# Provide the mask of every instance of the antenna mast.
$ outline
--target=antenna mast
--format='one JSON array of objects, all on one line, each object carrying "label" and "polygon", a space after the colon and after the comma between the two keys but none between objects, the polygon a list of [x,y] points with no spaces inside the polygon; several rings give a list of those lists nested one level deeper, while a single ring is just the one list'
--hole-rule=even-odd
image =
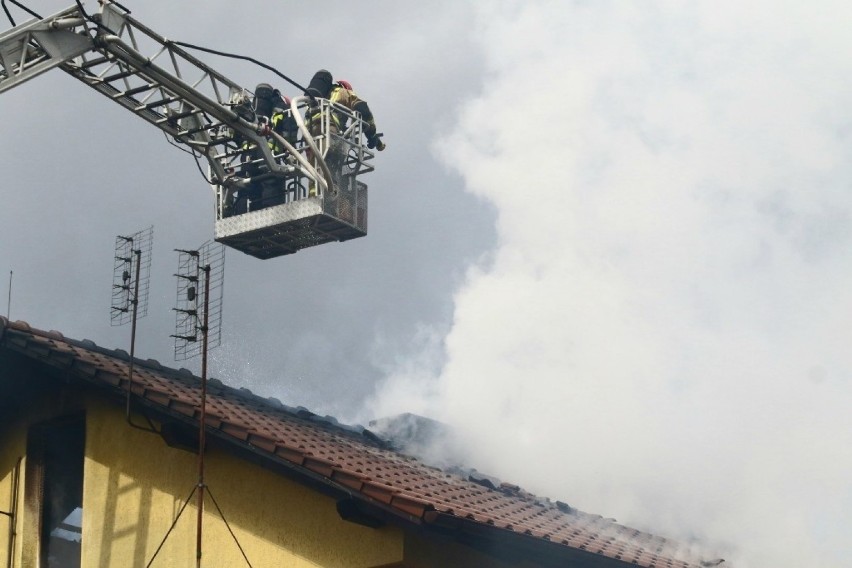
[{"label": "antenna mast", "polygon": [[135,354],[137,319],[147,315],[148,298],[149,294],[153,236],[153,225],[128,236],[117,235],[115,243],[114,268],[112,291],[111,326],[119,326],[131,322],[131,332],[128,383],[126,397],[126,419],[129,425],[148,431],[156,431],[150,421],[148,427],[140,426],[132,422],[131,413],[131,402]]},{"label": "antenna mast", "polygon": [[197,503],[196,566],[201,567],[204,501],[205,489],[205,439],[208,350],[221,344],[222,297],[224,276],[224,245],[208,242],[196,250],[179,250],[179,266],[177,276],[177,306],[173,309],[176,313],[175,360],[184,360],[201,354],[201,395],[199,421],[199,431]]},{"label": "antenna mast", "polygon": [[8,291],[7,310],[7,321],[10,317],[11,294],[12,290],[12,282],[13,272],[14,271],[10,270],[9,287]]},{"label": "antenna mast", "polygon": [[198,481],[174,520],[153,556],[146,566],[150,568],[196,491],[197,497],[196,567],[200,568],[202,556],[202,538],[204,503],[205,494],[209,496],[240,551],[247,565],[251,568],[251,564],[212,493],[205,481],[205,471],[207,372],[208,350],[221,344],[222,297],[224,278],[224,245],[208,241],[196,250],[175,249],[179,254],[178,271],[175,275],[177,279],[177,301],[174,309],[176,316],[175,349],[175,360],[186,360],[198,355],[202,355],[200,409],[199,418]]}]

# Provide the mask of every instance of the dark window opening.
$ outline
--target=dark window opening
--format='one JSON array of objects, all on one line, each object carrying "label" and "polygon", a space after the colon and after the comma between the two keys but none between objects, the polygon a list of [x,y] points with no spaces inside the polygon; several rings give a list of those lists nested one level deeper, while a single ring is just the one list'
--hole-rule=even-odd
[{"label": "dark window opening", "polygon": [[83,486],[83,474],[85,443],[85,419],[82,415],[55,420],[35,426],[30,430],[28,444],[28,476],[34,483],[29,497],[34,500],[34,509],[39,512],[39,552],[42,566],[46,568],[81,568]]}]

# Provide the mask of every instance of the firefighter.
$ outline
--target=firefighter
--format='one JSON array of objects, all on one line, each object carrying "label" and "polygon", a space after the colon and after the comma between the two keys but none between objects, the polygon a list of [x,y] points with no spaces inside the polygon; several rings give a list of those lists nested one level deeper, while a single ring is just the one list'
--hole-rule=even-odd
[{"label": "firefighter", "polygon": [[[384,150],[385,146],[376,130],[375,120],[366,101],[359,98],[348,81],[344,80],[334,81],[331,73],[326,70],[319,70],[314,76],[305,92],[314,102],[316,98],[326,98],[332,103],[336,104],[360,114],[365,123],[363,132],[367,140],[367,146],[371,149]],[[348,118],[344,113],[332,111],[329,122],[329,149],[326,155],[326,161],[335,176],[344,157],[344,151],[342,145],[335,142],[333,137],[346,129]],[[306,113],[306,121],[308,129],[313,136],[322,135],[322,118],[321,107],[317,104],[311,104]],[[317,195],[315,184],[311,183],[309,187],[309,196]]]},{"label": "firefighter", "polygon": [[[255,121],[261,126],[267,126],[293,144],[296,139],[297,125],[289,110],[289,100],[281,94],[279,90],[266,83],[261,83],[256,86],[252,103]],[[284,191],[277,180],[267,180],[262,182],[253,182],[239,191],[232,208],[229,212],[240,214],[253,210],[279,204],[284,202]],[[253,177],[265,172],[266,168],[264,164],[252,163],[262,158],[262,154],[252,143],[245,141],[242,146],[245,151],[242,158],[245,163],[243,167],[243,177]],[[281,154],[286,149],[270,136],[266,143],[274,154]]]},{"label": "firefighter", "polygon": [[[325,70],[320,70],[313,77],[305,94],[312,98],[326,98],[331,102],[342,106],[350,110],[359,112],[366,124],[364,131],[370,149],[376,148],[381,152],[385,147],[377,134],[374,118],[366,101],[360,99],[349,82],[345,80],[334,82],[331,73]],[[308,110],[307,121],[312,134],[318,135],[320,117],[319,106]],[[346,117],[338,113],[332,113],[330,126],[331,134],[337,134],[346,128]]]},{"label": "firefighter", "polygon": [[[332,89],[329,99],[332,103],[339,104],[351,110],[359,112],[366,125],[364,129],[364,134],[367,139],[369,149],[375,148],[380,151],[384,150],[385,146],[377,135],[375,121],[367,102],[359,98],[348,81],[340,79]],[[345,127],[345,124],[339,124],[341,129]],[[345,123],[345,117],[340,121]]]}]

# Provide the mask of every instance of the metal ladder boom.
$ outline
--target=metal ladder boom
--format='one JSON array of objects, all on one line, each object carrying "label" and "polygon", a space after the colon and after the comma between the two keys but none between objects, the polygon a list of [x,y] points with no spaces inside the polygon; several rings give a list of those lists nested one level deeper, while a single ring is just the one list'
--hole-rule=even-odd
[{"label": "metal ladder boom", "polygon": [[295,164],[285,165],[276,161],[257,125],[238,115],[232,108],[233,97],[247,91],[170,41],[134,19],[123,9],[107,0],[94,18],[88,19],[76,5],[41,20],[31,20],[0,34],[0,93],[51,69],[58,67],[206,157],[210,166],[214,184],[224,184],[230,174],[217,156],[243,154],[249,141],[261,155],[269,172],[287,173],[297,169],[325,187],[329,183],[302,156],[296,156]]}]

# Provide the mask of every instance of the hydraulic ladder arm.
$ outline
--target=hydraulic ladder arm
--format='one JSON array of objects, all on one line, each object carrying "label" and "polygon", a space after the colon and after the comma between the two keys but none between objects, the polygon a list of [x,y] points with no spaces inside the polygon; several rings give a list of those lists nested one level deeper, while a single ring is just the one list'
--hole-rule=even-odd
[{"label": "hydraulic ladder arm", "polygon": [[122,106],[207,158],[214,184],[227,185],[233,173],[226,164],[245,162],[246,147],[237,140],[250,142],[262,156],[268,172],[286,174],[298,168],[324,189],[330,187],[331,177],[323,161],[319,159],[320,173],[300,153],[294,153],[294,164],[284,165],[274,158],[259,125],[234,112],[232,101],[246,90],[136,20],[115,4],[105,1],[98,13],[89,18],[76,5],[41,20],[34,19],[0,34],[0,94],[53,68],[58,67]]},{"label": "hydraulic ladder arm", "polygon": [[[59,68],[161,130],[197,155],[204,155],[209,165],[210,182],[216,196],[215,240],[259,258],[271,258],[327,242],[347,240],[367,235],[367,186],[356,179],[374,168],[368,163],[374,156],[361,142],[364,124],[360,116],[323,99],[315,102],[299,96],[292,100],[290,112],[302,136],[297,145],[276,134],[242,106],[249,92],[169,40],[132,18],[126,9],[108,0],[101,0],[99,13],[88,16],[80,3],[43,19],[35,18],[0,34],[0,94],[54,68]],[[282,199],[237,213],[228,208],[235,193],[249,193],[260,184],[281,193]],[[322,118],[319,133],[310,131],[300,116],[301,108],[318,103]],[[344,133],[334,133],[329,126],[332,114],[350,125]]]}]

